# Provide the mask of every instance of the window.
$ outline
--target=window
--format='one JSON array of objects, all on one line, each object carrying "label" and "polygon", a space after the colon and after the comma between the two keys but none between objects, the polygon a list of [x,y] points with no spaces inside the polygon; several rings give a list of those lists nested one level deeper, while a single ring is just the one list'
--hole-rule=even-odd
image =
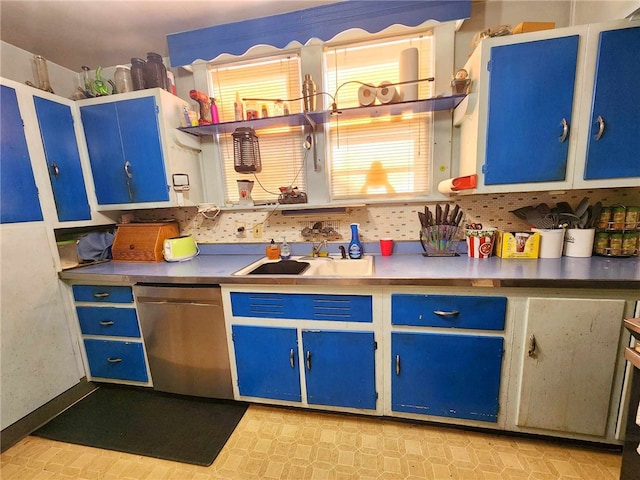
[{"label": "window", "polygon": [[[330,157],[330,186],[332,199],[374,198],[407,198],[428,193],[432,137],[432,113],[413,113],[399,117],[381,116],[373,118],[364,118],[341,120],[339,115],[333,117],[328,125]],[[335,98],[338,108],[359,107],[358,90],[363,83],[378,86],[386,81],[393,83],[399,82],[399,59],[403,50],[415,47],[419,53],[419,80],[433,77],[434,63],[432,52],[433,37],[428,33],[418,36],[400,37],[372,42],[333,46],[326,48],[327,90],[336,93]],[[418,99],[433,97],[433,82],[423,81],[418,83]],[[395,89],[402,90],[402,84]]]},{"label": "window", "polygon": [[[244,99],[256,99],[243,102],[244,112],[249,108],[257,109],[259,118],[263,116],[263,109],[267,111],[267,116],[279,116],[285,114],[285,107],[292,113],[301,111],[300,100],[289,101],[300,97],[301,73],[299,55],[284,55],[250,61],[210,66],[210,79],[219,112],[221,122],[233,122],[235,118],[234,105],[237,97]],[[240,199],[236,180],[255,180],[251,197],[257,203],[275,201],[280,192],[279,187],[292,186],[305,191],[306,181],[304,167],[305,158],[308,151],[303,147],[304,139],[303,127],[280,127],[262,129],[257,132],[262,168],[261,173],[249,174],[236,172],[234,168],[234,151],[232,134],[221,135],[219,139],[220,153],[224,174],[225,200],[235,202]],[[274,102],[279,99],[283,102]]]}]

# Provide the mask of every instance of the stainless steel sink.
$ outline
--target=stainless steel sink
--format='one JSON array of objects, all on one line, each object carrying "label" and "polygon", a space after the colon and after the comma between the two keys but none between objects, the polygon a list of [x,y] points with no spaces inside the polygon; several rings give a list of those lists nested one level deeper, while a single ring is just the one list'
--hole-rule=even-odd
[{"label": "stainless steel sink", "polygon": [[233,274],[239,276],[262,274],[280,275],[316,276],[337,277],[352,276],[356,277],[361,276],[371,276],[374,272],[374,264],[372,256],[365,256],[359,260],[347,259],[343,259],[339,257],[319,257],[293,256],[290,260],[286,261],[274,260],[270,260],[265,257],[246,266]]}]

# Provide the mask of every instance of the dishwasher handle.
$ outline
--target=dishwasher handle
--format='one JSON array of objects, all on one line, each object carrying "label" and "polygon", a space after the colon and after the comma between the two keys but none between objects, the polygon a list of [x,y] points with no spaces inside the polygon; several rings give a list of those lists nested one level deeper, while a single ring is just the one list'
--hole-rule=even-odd
[{"label": "dishwasher handle", "polygon": [[136,300],[140,303],[156,305],[181,305],[204,306],[223,306],[218,302],[213,301],[209,302],[176,299],[164,300],[158,300],[142,297],[140,297]]}]

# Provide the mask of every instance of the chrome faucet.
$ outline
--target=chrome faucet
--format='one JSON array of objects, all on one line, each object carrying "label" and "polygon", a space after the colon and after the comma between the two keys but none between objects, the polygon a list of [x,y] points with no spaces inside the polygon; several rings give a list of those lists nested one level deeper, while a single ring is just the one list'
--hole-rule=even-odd
[{"label": "chrome faucet", "polygon": [[312,247],[311,256],[314,257],[319,257],[322,250],[322,249],[327,247],[327,241],[328,240],[324,239],[322,241],[317,244],[313,242],[312,243]]}]

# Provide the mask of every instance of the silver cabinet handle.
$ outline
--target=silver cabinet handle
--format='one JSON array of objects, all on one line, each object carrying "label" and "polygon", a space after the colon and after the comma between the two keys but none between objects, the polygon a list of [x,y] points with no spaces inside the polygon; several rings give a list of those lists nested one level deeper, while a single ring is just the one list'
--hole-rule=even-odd
[{"label": "silver cabinet handle", "polygon": [[604,119],[600,116],[597,117],[597,122],[599,127],[598,132],[595,137],[596,141],[600,140],[604,132],[605,128],[605,123]]},{"label": "silver cabinet handle", "polygon": [[400,373],[400,355],[396,355],[395,362],[395,367],[396,375],[399,375]]},{"label": "silver cabinet handle", "polygon": [[532,335],[529,337],[528,348],[528,356],[532,358],[535,358],[537,354],[537,343],[534,334],[530,334]]},{"label": "silver cabinet handle", "polygon": [[112,363],[118,363],[122,362],[122,359],[120,358],[115,358],[109,357],[108,359],[107,357],[107,362]]},{"label": "silver cabinet handle", "polygon": [[115,322],[111,321],[103,321],[105,320],[101,321],[98,323],[102,326],[111,326],[115,324]]},{"label": "silver cabinet handle", "polygon": [[93,294],[94,298],[106,298],[110,296],[110,293],[106,292],[98,292]]},{"label": "silver cabinet handle", "polygon": [[290,358],[290,364],[291,368],[293,368],[295,367],[294,354],[294,349],[291,349],[290,351],[290,355],[289,360]]},{"label": "silver cabinet handle", "polygon": [[306,362],[307,370],[311,371],[311,355],[310,351],[307,351],[306,356]]},{"label": "silver cabinet handle", "polygon": [[560,138],[560,142],[563,143],[565,142],[568,136],[569,130],[569,125],[566,119],[564,118],[563,117],[562,122],[563,132]]},{"label": "silver cabinet handle", "polygon": [[58,178],[60,174],[60,171],[58,165],[54,162],[53,162],[50,167],[53,175],[54,175],[54,177]]},{"label": "silver cabinet handle", "polygon": [[433,313],[438,316],[443,317],[451,317],[459,315],[460,313],[459,311],[455,310],[450,311],[434,310]]},{"label": "silver cabinet handle", "polygon": [[133,175],[130,169],[131,167],[131,165],[129,161],[126,161],[124,165],[125,175],[126,173],[127,178],[132,178]]}]

